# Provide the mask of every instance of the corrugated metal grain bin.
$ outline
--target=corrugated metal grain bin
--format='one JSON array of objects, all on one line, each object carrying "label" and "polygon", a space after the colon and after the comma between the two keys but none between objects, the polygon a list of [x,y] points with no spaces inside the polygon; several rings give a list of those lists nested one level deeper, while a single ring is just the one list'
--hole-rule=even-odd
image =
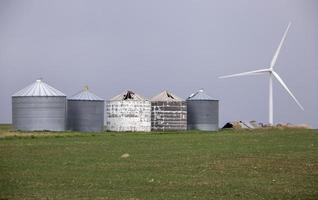
[{"label": "corrugated metal grain bin", "polygon": [[219,118],[219,101],[214,99],[206,94],[205,94],[203,90],[199,90],[199,91],[191,95],[187,98],[187,108],[188,114],[187,119],[188,129],[194,129],[208,131],[214,131],[218,130]]},{"label": "corrugated metal grain bin", "polygon": [[36,82],[23,89],[16,93],[12,97],[12,120],[13,128],[18,130],[33,131],[49,130],[50,131],[64,131],[66,122],[66,95],[54,88],[50,86],[41,80],[37,80]]},{"label": "corrugated metal grain bin", "polygon": [[85,87],[82,91],[67,99],[68,123],[68,129],[76,131],[94,132],[98,132],[103,130],[104,124],[104,100],[94,94],[88,90],[88,87]]},{"label": "corrugated metal grain bin", "polygon": [[124,91],[124,92],[114,97],[106,102],[106,108],[105,125],[107,130],[114,131],[146,131],[146,132],[151,130],[151,123],[150,119],[151,115],[151,103],[139,95],[131,91]]},{"label": "corrugated metal grain bin", "polygon": [[160,130],[162,131],[167,130],[187,130],[187,107],[185,101],[179,97],[167,91],[164,91],[151,98],[151,130]]}]

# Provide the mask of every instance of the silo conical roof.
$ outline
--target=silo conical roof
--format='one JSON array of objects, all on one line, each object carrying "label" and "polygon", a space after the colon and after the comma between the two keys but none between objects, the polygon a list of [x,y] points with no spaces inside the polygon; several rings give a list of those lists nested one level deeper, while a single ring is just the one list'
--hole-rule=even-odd
[{"label": "silo conical roof", "polygon": [[117,95],[109,100],[114,101],[130,100],[146,100],[143,97],[136,93],[132,91],[128,90],[121,93],[122,94]]},{"label": "silo conical roof", "polygon": [[72,96],[73,97],[67,98],[70,100],[78,100],[95,101],[104,101],[104,100],[93,93],[89,91],[88,87],[86,85],[83,90]]},{"label": "silo conical roof", "polygon": [[208,95],[201,89],[199,90],[196,92],[190,95],[187,99],[188,100],[217,100]]},{"label": "silo conical roof", "polygon": [[152,100],[150,101],[183,101],[183,99],[165,90],[166,91],[163,91],[157,95],[156,95],[150,99]]},{"label": "silo conical roof", "polygon": [[30,96],[66,96],[65,94],[49,85],[41,80],[36,80],[35,82],[21,90],[14,94],[13,97]]}]

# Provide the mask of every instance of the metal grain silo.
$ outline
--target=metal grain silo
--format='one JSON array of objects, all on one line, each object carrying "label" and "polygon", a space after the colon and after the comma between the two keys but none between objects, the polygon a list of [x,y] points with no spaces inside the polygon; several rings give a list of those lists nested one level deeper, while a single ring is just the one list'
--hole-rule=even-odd
[{"label": "metal grain silo", "polygon": [[187,109],[186,102],[182,99],[171,93],[167,91],[164,91],[151,98],[151,130],[187,130]]},{"label": "metal grain silo", "polygon": [[77,131],[96,132],[103,130],[104,122],[104,100],[94,94],[88,90],[88,87],[85,87],[83,90],[71,97],[67,101],[68,125],[68,129]]},{"label": "metal grain silo", "polygon": [[203,90],[199,90],[199,91],[191,95],[187,98],[187,105],[188,117],[187,119],[188,129],[195,129],[207,131],[214,131],[218,130],[219,118],[219,101],[214,99],[206,94],[205,94]]},{"label": "metal grain silo", "polygon": [[124,92],[114,97],[106,102],[106,108],[105,125],[107,130],[114,131],[151,131],[151,103],[139,95],[131,91],[124,91]]},{"label": "metal grain silo", "polygon": [[66,116],[66,95],[54,88],[50,86],[41,80],[36,80],[36,82],[21,90],[16,93],[12,96],[12,118],[13,128],[19,130],[34,131],[36,130],[63,131],[65,130]]}]

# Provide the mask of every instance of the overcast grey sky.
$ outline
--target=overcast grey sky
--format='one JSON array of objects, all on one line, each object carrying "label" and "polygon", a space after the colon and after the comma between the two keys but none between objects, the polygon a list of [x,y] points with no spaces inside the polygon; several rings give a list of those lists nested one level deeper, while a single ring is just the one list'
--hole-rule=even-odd
[{"label": "overcast grey sky", "polygon": [[204,0],[85,0],[37,0],[22,1],[10,0],[0,0],[0,123],[11,122],[11,95],[41,77],[49,84],[70,96],[77,92],[86,84],[99,96],[108,99],[126,89],[131,89],[144,96],[149,97],[167,89],[184,98],[202,87],[207,93],[220,100],[220,125],[233,120],[254,120],[268,122],[268,76],[252,76],[229,79],[218,79],[217,76],[262,68],[268,66],[289,21],[292,25],[276,65],[277,71],[304,107],[305,111],[301,111],[279,84],[274,82],[274,122],[307,123],[318,129],[318,11],[318,0],[267,0],[261,1],[253,0],[224,0],[220,1]]}]

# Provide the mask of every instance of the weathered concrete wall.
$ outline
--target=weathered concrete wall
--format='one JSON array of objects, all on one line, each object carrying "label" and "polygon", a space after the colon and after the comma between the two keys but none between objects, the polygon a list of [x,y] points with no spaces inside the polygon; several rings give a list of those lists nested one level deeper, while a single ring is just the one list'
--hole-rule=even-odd
[{"label": "weathered concrete wall", "polygon": [[125,101],[106,101],[106,110],[105,121],[104,125],[105,125],[107,130],[114,131],[151,131],[151,102],[147,101],[123,100]]},{"label": "weathered concrete wall", "polygon": [[154,130],[186,130],[187,128],[187,106],[185,101],[172,102],[166,101],[167,102],[157,101],[153,101],[155,102],[151,102],[151,129]]}]

